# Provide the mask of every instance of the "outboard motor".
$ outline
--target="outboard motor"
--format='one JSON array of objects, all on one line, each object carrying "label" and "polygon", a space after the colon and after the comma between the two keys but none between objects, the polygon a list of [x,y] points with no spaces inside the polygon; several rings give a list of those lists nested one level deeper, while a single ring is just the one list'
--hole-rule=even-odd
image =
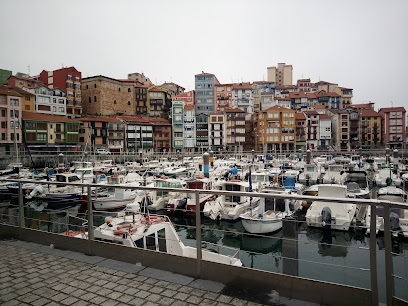
[{"label": "outboard motor", "polygon": [[41,195],[44,191],[44,189],[42,185],[37,185],[31,192],[30,194],[26,195],[26,199],[31,199],[36,196]]},{"label": "outboard motor", "polygon": [[390,212],[390,227],[391,231],[396,231],[400,228],[399,221],[399,215],[394,212]]},{"label": "outboard motor", "polygon": [[331,209],[328,207],[324,207],[322,210],[322,225],[323,229],[330,229],[331,225]]}]

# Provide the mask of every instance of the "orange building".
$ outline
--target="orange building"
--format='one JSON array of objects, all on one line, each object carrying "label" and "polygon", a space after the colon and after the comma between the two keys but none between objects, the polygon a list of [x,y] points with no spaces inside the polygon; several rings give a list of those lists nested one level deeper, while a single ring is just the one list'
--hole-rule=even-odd
[{"label": "orange building", "polygon": [[216,112],[222,112],[228,108],[232,108],[232,90],[233,84],[218,84],[220,85],[215,85],[214,97],[214,101],[216,101],[216,103],[215,108]]}]

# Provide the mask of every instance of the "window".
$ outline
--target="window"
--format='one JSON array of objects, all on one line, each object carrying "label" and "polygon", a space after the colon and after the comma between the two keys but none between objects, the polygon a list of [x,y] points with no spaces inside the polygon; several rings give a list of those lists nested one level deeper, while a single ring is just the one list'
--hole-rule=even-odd
[{"label": "window", "polygon": [[132,102],[128,101],[128,105],[131,105],[131,103]]},{"label": "window", "polygon": [[10,105],[13,106],[14,105],[15,106],[19,106],[19,101],[16,99],[10,99]]},{"label": "window", "polygon": [[86,89],[88,89],[88,85],[86,85]]},{"label": "window", "polygon": [[94,85],[94,88],[97,88],[96,82]]},{"label": "window", "polygon": [[114,100],[114,104],[117,104],[116,100]]},{"label": "window", "polygon": [[28,101],[30,101],[30,97],[29,96],[25,96],[25,100]]},{"label": "window", "polygon": [[132,89],[128,88],[128,92],[131,92],[131,90]]},{"label": "window", "polygon": [[67,75],[67,80],[72,80],[72,75]]},{"label": "window", "polygon": [[89,103],[91,103],[91,97],[89,97]]},{"label": "window", "polygon": [[97,102],[97,98],[98,97],[94,96],[94,102]]},{"label": "window", "polygon": [[45,133],[37,133],[37,141],[46,141],[47,139],[47,134]]},{"label": "window", "polygon": [[6,129],[7,127],[7,121],[2,121],[1,124],[1,128]]},{"label": "window", "polygon": [[121,90],[120,86],[118,89],[119,93]]}]

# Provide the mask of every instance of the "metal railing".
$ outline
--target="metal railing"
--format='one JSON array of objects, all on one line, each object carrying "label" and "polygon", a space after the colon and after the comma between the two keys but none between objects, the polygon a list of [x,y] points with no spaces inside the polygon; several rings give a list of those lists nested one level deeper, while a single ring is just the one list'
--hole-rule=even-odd
[{"label": "metal railing", "polygon": [[[133,187],[129,186],[73,183],[64,183],[64,185],[69,185],[82,187],[86,187],[88,195],[92,195],[92,187],[112,188],[153,191],[157,190],[161,191],[194,194],[196,206],[195,211],[195,227],[197,256],[196,268],[197,266],[196,276],[199,277],[202,273],[201,263],[202,259],[202,240],[201,236],[202,228],[201,224],[200,197],[201,194],[218,195],[250,196],[254,198],[267,198],[288,200],[325,201],[323,202],[368,205],[371,209],[369,248],[369,269],[365,268],[358,268],[327,263],[323,263],[323,265],[350,269],[357,269],[361,271],[369,271],[370,275],[370,285],[372,305],[378,305],[378,284],[376,236],[376,212],[377,206],[382,207],[384,216],[390,216],[390,208],[408,209],[408,204],[372,199],[338,198],[315,196],[294,195],[270,193],[249,192],[238,192],[215,190],[164,188],[143,186]],[[384,218],[384,238],[385,278],[386,299],[387,305],[392,305],[394,297],[394,278],[408,282],[403,276],[394,275],[393,270],[392,248],[390,218]],[[38,181],[32,180],[5,180],[11,182],[17,182],[19,186],[18,203],[19,211],[18,215],[20,234],[25,225],[24,207],[23,194],[23,183],[39,183]],[[82,223],[83,228],[87,227],[87,237],[89,242],[94,241],[94,214],[92,206],[92,196],[87,196],[87,221]],[[307,262],[322,265],[322,263],[315,262],[310,260],[281,256],[282,260],[295,260],[301,262]],[[285,237],[282,239],[284,243],[299,242],[299,240]],[[46,184],[62,184],[60,183],[51,181]],[[251,235],[254,236],[262,237],[262,235]],[[329,244],[335,246],[337,244]],[[336,246],[346,247],[341,245]]]}]

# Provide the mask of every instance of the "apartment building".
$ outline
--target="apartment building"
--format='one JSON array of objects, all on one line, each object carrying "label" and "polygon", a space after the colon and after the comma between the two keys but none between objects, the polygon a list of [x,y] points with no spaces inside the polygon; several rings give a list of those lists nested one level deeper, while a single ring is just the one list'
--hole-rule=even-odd
[{"label": "apartment building", "polygon": [[[275,82],[259,81],[258,82],[254,82],[251,86],[252,86],[253,102],[254,112],[258,112],[259,111],[264,107],[266,107],[264,109],[271,107],[274,100],[275,86]],[[262,101],[262,96],[267,97],[268,101],[264,102],[266,106],[263,106]]]},{"label": "apartment building", "polygon": [[2,154],[11,154],[14,150],[14,145],[17,145],[19,147],[22,142],[21,116],[22,95],[15,91],[5,86],[0,85],[0,145],[1,143],[0,149]]},{"label": "apartment building", "polygon": [[149,85],[145,84],[143,84],[136,82],[138,83],[134,83],[135,100],[135,114],[140,116],[141,115],[147,115],[148,113],[150,102],[150,98],[148,92]]},{"label": "apartment building", "polygon": [[332,131],[331,124],[331,118],[326,114],[319,114],[319,124],[318,137],[319,141],[318,145],[318,149],[328,149],[330,144],[331,144],[331,135]]},{"label": "apartment building", "polygon": [[164,152],[170,152],[171,150],[171,139],[172,135],[171,131],[172,127],[171,123],[167,120],[163,118],[157,117],[149,117],[148,119],[151,124],[152,124],[153,128],[153,141],[154,149],[155,151]]},{"label": "apartment building", "polygon": [[297,86],[299,91],[302,92],[311,92],[311,86],[312,84],[310,78],[306,79],[301,79],[297,80]]},{"label": "apartment building", "polygon": [[319,113],[313,110],[309,111],[302,111],[305,115],[306,119],[306,148],[309,149],[313,150],[318,148],[319,140]]},{"label": "apartment building", "polygon": [[307,128],[306,121],[306,117],[304,113],[295,113],[295,117],[296,135],[296,150],[305,150],[306,146],[307,137],[306,136]]},{"label": "apartment building", "polygon": [[225,121],[225,117],[224,113],[212,113],[214,114],[209,114],[209,130],[210,138],[209,136],[210,146],[211,150],[216,151],[221,151],[225,149],[226,147],[225,137],[226,133],[225,130],[226,126]]},{"label": "apartment building", "polygon": [[30,92],[30,89],[26,89],[26,90],[21,88],[4,84],[6,85],[0,85],[4,90],[11,90],[18,93],[23,97],[21,97],[22,107],[21,105],[22,111],[34,112],[35,106],[35,96],[34,94]]},{"label": "apartment building", "polygon": [[198,113],[200,114],[196,114],[196,148],[199,152],[201,151],[208,150],[209,148],[209,130],[208,126],[209,122],[209,115],[205,113]]},{"label": "apartment building", "polygon": [[215,75],[208,73],[201,72],[203,73],[195,75],[195,111],[196,115],[203,113],[207,114],[215,112],[215,104],[214,100],[215,100],[214,94],[215,86],[221,84],[218,80]]},{"label": "apartment building", "polygon": [[174,97],[183,94],[185,90],[185,88],[175,83],[171,82],[166,82],[161,85],[160,86],[168,89],[171,96],[172,97]]},{"label": "apartment building", "polygon": [[170,115],[172,126],[172,147],[174,151],[179,152],[184,151],[184,101],[177,100],[173,100],[171,111],[171,115]]},{"label": "apartment building", "polygon": [[232,98],[233,92],[233,84],[222,84],[218,85],[215,85],[214,98],[216,102],[215,108],[216,112],[222,112],[227,108],[231,108],[232,106],[233,96]]},{"label": "apartment building", "polygon": [[194,105],[189,104],[189,105],[184,104],[184,147],[187,152],[193,152],[195,147],[196,141],[196,129]]},{"label": "apartment building", "polygon": [[384,145],[392,149],[402,149],[405,138],[406,124],[406,111],[404,107],[392,107],[388,108],[381,108],[378,113],[379,113],[382,119],[382,124],[381,128],[382,134],[382,140]]},{"label": "apartment building", "polygon": [[167,92],[165,89],[158,86],[154,86],[150,88],[149,89],[149,109],[148,111],[149,115],[154,116],[162,116],[166,110],[166,100]]},{"label": "apartment building", "polygon": [[277,85],[281,86],[282,85],[292,85],[292,77],[293,69],[292,65],[287,65],[284,63],[278,63],[278,65],[276,66],[272,66],[267,68],[267,72],[268,80],[269,82],[273,82]]},{"label": "apartment building", "polygon": [[28,89],[32,89],[39,86],[46,85],[45,83],[41,81],[27,75],[20,76],[14,75],[10,75],[7,80],[7,84],[13,87],[16,87],[21,88],[26,90]]},{"label": "apartment building", "polygon": [[341,103],[341,96],[333,92],[327,92],[323,90],[322,90],[315,93],[313,94],[316,95],[318,104],[323,105],[327,108],[332,109],[340,109]]},{"label": "apartment building", "polygon": [[80,125],[80,144],[88,150],[93,152],[99,148],[103,148],[113,153],[120,154],[124,149],[124,125],[121,120],[115,117],[111,117],[95,116],[97,117],[87,116],[76,120]]},{"label": "apartment building", "polygon": [[125,146],[125,151],[132,153],[145,154],[152,153],[154,150],[153,125],[150,121],[151,117],[144,116],[116,116],[124,125]]},{"label": "apartment building", "polygon": [[362,109],[358,110],[360,121],[359,137],[360,141],[360,145],[362,149],[378,149],[382,146],[381,121],[381,115],[372,109]]},{"label": "apartment building", "polygon": [[183,93],[172,97],[172,100],[180,100],[184,101],[185,104],[183,105],[188,106],[193,106],[194,108],[195,99],[194,90],[186,92]]},{"label": "apartment building", "polygon": [[26,112],[22,112],[24,139],[28,146],[32,148],[47,150],[67,148],[75,149],[79,149],[80,137],[79,139],[80,122],[77,120],[60,116],[40,113]]},{"label": "apartment building", "polygon": [[40,86],[30,90],[32,92],[35,94],[35,100],[34,111],[37,113],[53,115],[62,116],[67,116],[67,103],[66,92],[58,88],[51,89],[46,86]]},{"label": "apartment building", "polygon": [[249,82],[247,83],[236,83],[232,85],[232,107],[240,109],[247,114],[252,114],[254,111],[253,100],[252,87],[250,83]]},{"label": "apartment building", "polygon": [[226,145],[229,151],[242,152],[246,140],[245,137],[245,117],[246,113],[240,109],[233,109],[229,108],[225,110],[225,116],[226,124],[225,128],[226,138]]},{"label": "apartment building", "polygon": [[295,150],[295,111],[290,109],[279,106],[274,106],[266,110],[262,111],[255,115],[256,128],[255,129],[256,145],[257,149],[263,148],[264,152],[274,151],[277,152],[283,150]]},{"label": "apartment building", "polygon": [[145,76],[143,72],[141,73],[135,72],[137,73],[132,73],[128,74],[128,79],[131,80],[137,81],[138,83],[148,85],[148,86],[152,85],[152,83],[150,79],[146,76]]},{"label": "apartment building", "polygon": [[350,151],[350,129],[349,112],[345,110],[335,109],[331,109],[327,112],[332,121],[332,143],[336,151]]},{"label": "apartment building", "polygon": [[353,90],[354,89],[341,87],[337,87],[333,89],[333,92],[337,94],[341,97],[341,101],[340,108],[344,109],[345,108],[352,105]]},{"label": "apartment building", "polygon": [[48,71],[44,70],[39,74],[39,80],[45,83],[45,85],[51,89],[59,88],[66,93],[67,100],[66,111],[67,116],[71,118],[77,118],[81,116],[82,112],[82,76],[81,72],[74,67],[68,67],[52,71]]}]

